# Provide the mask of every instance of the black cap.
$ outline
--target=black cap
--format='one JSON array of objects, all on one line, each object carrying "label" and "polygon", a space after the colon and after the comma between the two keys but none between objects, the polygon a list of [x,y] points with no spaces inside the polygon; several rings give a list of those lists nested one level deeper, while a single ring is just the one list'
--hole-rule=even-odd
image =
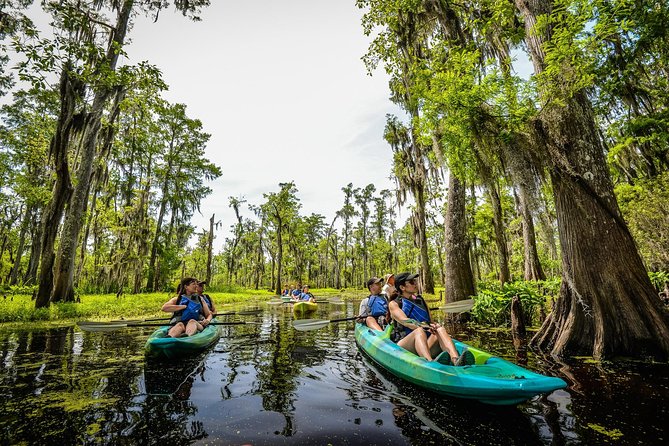
[{"label": "black cap", "polygon": [[373,284],[383,282],[383,279],[375,277],[371,277],[366,283],[366,284],[368,288]]},{"label": "black cap", "polygon": [[405,285],[406,283],[407,282],[418,277],[420,275],[418,274],[414,274],[406,272],[405,272],[395,275],[395,285],[398,289],[399,290],[400,285]]}]

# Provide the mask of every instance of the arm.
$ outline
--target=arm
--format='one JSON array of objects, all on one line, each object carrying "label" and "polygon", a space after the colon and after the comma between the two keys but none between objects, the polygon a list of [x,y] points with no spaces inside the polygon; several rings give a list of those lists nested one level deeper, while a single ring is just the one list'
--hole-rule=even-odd
[{"label": "arm", "polygon": [[200,295],[200,300],[203,310],[204,316],[205,314],[205,318],[202,322],[202,325],[206,327],[209,323],[213,317],[213,315],[209,308],[209,306],[204,301]]},{"label": "arm", "polygon": [[389,302],[389,310],[391,317],[401,325],[406,327],[412,330],[419,328],[419,326],[415,324],[404,322],[405,320],[409,319],[399,306],[395,300]]},{"label": "arm", "polygon": [[188,306],[184,305],[177,305],[176,303],[179,296],[172,298],[165,303],[162,307],[161,310],[165,312],[174,312],[182,310],[186,308]]}]

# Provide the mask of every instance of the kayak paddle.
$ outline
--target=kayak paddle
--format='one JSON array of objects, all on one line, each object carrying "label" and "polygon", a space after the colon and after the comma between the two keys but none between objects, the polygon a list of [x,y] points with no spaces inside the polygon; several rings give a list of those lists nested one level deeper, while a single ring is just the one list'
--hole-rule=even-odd
[{"label": "kayak paddle", "polygon": [[[309,331],[322,328],[333,322],[339,322],[356,320],[360,316],[354,316],[354,317],[330,320],[316,319],[307,319],[295,320],[292,325],[296,330],[303,331]],[[445,305],[437,308],[433,308],[430,310],[440,310],[449,313],[459,313],[467,311],[473,307],[474,303],[473,299],[459,301],[445,304]],[[415,324],[420,325],[416,320]],[[411,320],[409,321],[413,322],[415,321]]]},{"label": "kayak paddle", "polygon": [[[172,317],[163,317],[161,318],[133,319],[121,319],[109,321],[109,322],[114,323],[137,323],[159,321],[168,321],[172,319]],[[237,312],[231,311],[220,313],[214,313],[213,315],[214,317],[218,316],[239,315],[243,316],[246,315],[257,315],[262,313],[263,309],[256,309],[254,310],[246,310]]]},{"label": "kayak paddle", "polygon": [[469,311],[474,305],[474,299],[466,299],[468,300],[463,300],[447,303],[443,306],[435,308],[431,308],[431,310],[439,310],[443,311],[447,313],[461,313]]},{"label": "kayak paddle", "polygon": [[358,315],[353,317],[345,318],[331,320],[313,319],[302,319],[294,320],[292,324],[295,329],[299,331],[309,331],[319,329],[324,327],[331,323],[336,322],[350,321],[358,319]]},{"label": "kayak paddle", "polygon": [[[102,332],[112,331],[128,327],[161,327],[166,326],[166,324],[152,323],[146,323],[142,322],[138,323],[128,322],[105,322],[84,321],[76,323],[83,331]],[[230,322],[212,322],[207,325],[247,325],[245,324],[255,325],[262,324],[259,322],[237,321],[232,321]]]}]

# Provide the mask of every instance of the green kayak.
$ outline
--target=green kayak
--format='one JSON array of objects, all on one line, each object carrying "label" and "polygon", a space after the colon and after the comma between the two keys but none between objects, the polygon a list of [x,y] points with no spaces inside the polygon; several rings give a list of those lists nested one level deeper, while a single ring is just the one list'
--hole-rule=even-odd
[{"label": "green kayak", "polygon": [[503,359],[454,340],[456,347],[460,353],[466,347],[475,357],[476,361],[474,365],[464,366],[443,365],[435,361],[428,361],[400,347],[390,340],[391,326],[382,332],[369,329],[363,324],[356,324],[355,338],[359,348],[384,369],[405,380],[438,393],[460,398],[472,399],[495,405],[514,405],[541,393],[549,393],[555,390],[565,388],[567,384],[560,378],[545,376],[531,371]]},{"label": "green kayak", "polygon": [[315,311],[317,308],[317,303],[313,302],[305,301],[299,301],[293,304],[293,312],[297,315],[303,315]]},{"label": "green kayak", "polygon": [[[145,346],[145,351],[147,355],[152,357],[175,358],[194,354],[198,353],[216,343],[221,335],[220,326],[212,325],[208,325],[204,330],[189,337],[185,336],[178,338],[173,338],[166,336],[170,326],[161,327],[152,333],[148,339]],[[211,320],[216,322],[216,319]]]}]

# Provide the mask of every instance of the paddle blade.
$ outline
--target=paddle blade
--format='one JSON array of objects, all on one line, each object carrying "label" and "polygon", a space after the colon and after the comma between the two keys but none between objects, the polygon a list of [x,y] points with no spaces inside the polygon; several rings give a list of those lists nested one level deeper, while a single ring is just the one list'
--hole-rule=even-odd
[{"label": "paddle blade", "polygon": [[292,324],[295,329],[299,331],[309,331],[318,329],[322,328],[326,326],[330,323],[330,320],[314,319],[300,319],[298,320],[294,320]]},{"label": "paddle blade", "polygon": [[463,300],[445,304],[445,305],[438,308],[438,309],[447,313],[459,313],[466,312],[472,309],[474,305],[474,299],[466,299],[468,300]]},{"label": "paddle blade", "polygon": [[274,300],[270,300],[270,301],[265,302],[270,305],[280,305],[284,303],[283,301],[279,300],[278,301]]}]

